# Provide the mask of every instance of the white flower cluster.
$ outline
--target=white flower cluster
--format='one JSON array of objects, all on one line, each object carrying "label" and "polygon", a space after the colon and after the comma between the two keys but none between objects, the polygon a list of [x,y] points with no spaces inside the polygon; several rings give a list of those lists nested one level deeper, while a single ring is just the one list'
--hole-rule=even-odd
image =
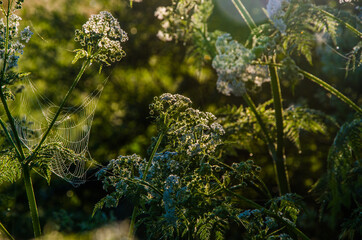
[{"label": "white flower cluster", "polygon": [[76,30],[75,35],[75,41],[79,42],[87,51],[92,51],[83,54],[95,61],[109,65],[108,59],[112,62],[119,61],[126,55],[124,50],[122,48],[121,43],[122,43],[128,40],[127,34],[120,26],[118,21],[112,15],[112,14],[106,11],[103,11],[96,15],[92,15],[90,19],[83,25],[81,30]]},{"label": "white flower cluster", "polygon": [[17,63],[19,58],[19,54],[23,54],[23,48],[26,46],[20,41],[28,42],[33,34],[30,30],[29,26],[19,33],[19,23],[22,19],[14,13],[10,14],[8,23],[9,35],[7,50],[7,54],[5,54],[6,29],[7,29],[4,19],[0,19],[0,58],[5,60],[5,55],[7,55],[6,63],[7,65],[7,70],[17,66]]},{"label": "white flower cluster", "polygon": [[172,0],[172,5],[167,7],[161,6],[157,8],[154,14],[157,19],[161,21],[161,25],[162,29],[158,31],[157,36],[162,41],[180,40],[184,41],[188,39],[194,28],[202,29],[203,26],[212,12],[213,5],[211,0]]},{"label": "white flower cluster", "polygon": [[217,86],[218,91],[228,96],[232,94],[236,96],[241,96],[246,93],[248,88],[249,91],[261,86],[263,82],[270,81],[270,80],[266,66],[251,65],[250,63],[255,57],[252,52],[241,44],[231,38],[230,34],[224,34],[219,36],[216,42],[216,46],[217,54],[212,63],[213,68],[216,70],[218,75]]},{"label": "white flower cluster", "polygon": [[177,139],[177,145],[180,149],[179,151],[183,152],[190,157],[205,155],[212,155],[216,149],[222,142],[221,136],[224,135],[225,131],[221,125],[215,122],[216,118],[212,113],[208,112],[204,112],[197,109],[187,108],[179,117],[179,121],[175,123],[170,127],[169,134]]},{"label": "white flower cluster", "polygon": [[269,0],[267,5],[266,8],[268,14],[275,27],[282,33],[285,33],[286,28],[286,24],[284,22],[282,18],[283,17],[285,13],[283,9],[289,4],[290,0]]}]

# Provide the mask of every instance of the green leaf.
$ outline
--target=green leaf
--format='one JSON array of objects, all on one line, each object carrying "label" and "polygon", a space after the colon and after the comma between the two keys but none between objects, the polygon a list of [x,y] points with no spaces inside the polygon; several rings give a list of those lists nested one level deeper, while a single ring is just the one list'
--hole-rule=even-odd
[{"label": "green leaf", "polygon": [[3,182],[8,182],[12,183],[20,179],[22,172],[21,168],[21,164],[17,161],[15,152],[10,150],[8,151],[4,151],[0,152],[0,170],[1,168],[0,177],[0,184],[5,183]]},{"label": "green leaf", "polygon": [[73,51],[77,53],[76,54],[72,62],[72,64],[74,64],[80,59],[88,56],[88,53],[83,49],[77,49]]}]

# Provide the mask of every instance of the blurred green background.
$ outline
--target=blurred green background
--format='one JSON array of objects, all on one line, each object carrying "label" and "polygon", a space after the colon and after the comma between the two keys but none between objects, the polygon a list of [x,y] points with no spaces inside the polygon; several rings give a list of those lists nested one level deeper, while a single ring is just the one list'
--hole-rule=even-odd
[{"label": "blurred green background", "polygon": [[[180,43],[161,41],[155,36],[161,25],[154,16],[154,12],[158,6],[169,5],[169,0],[145,0],[139,3],[135,2],[131,9],[127,0],[85,0],[81,1],[65,0],[26,0],[21,14],[23,27],[29,25],[34,34],[19,62],[19,71],[31,72],[30,77],[35,83],[46,87],[48,97],[58,103],[71,84],[80,67],[80,63],[70,64],[75,54],[71,51],[79,47],[73,40],[74,30],[81,27],[91,15],[103,10],[109,11],[118,19],[122,28],[129,34],[129,41],[123,45],[127,55],[122,61],[110,67],[105,67],[100,75],[96,66],[88,70],[79,84],[70,101],[74,103],[79,102],[107,78],[109,78],[99,102],[94,119],[89,145],[90,154],[101,166],[117,156],[135,153],[145,156],[152,137],[157,133],[148,114],[148,107],[154,97],[166,92],[183,94],[194,102],[194,107],[215,113],[217,109],[228,104],[239,105],[243,103],[241,98],[223,96],[217,92],[215,85],[217,77],[209,62],[201,63],[187,55],[187,47]],[[94,174],[100,167],[94,167],[89,170],[86,183],[76,188],[54,175],[50,185],[40,177],[34,174],[34,185],[42,226],[45,232],[59,231],[65,233],[88,231],[108,223],[126,219],[131,213],[131,204],[124,199],[116,209],[108,209],[92,218],[90,217],[95,203],[106,194]],[[291,187],[297,193],[303,196],[311,209],[317,210],[315,202],[308,192],[310,188],[325,172],[328,149],[332,142],[338,128],[335,124],[327,123],[329,128],[326,136],[301,133],[302,153],[291,144],[287,145],[288,166],[290,171]],[[314,55],[314,65],[310,66],[304,59],[296,59],[299,66],[311,72],[337,88],[360,106],[362,105],[360,68],[345,77],[345,60],[329,49],[321,46]],[[299,82],[292,91],[289,82],[282,82],[283,87],[284,107],[292,105],[302,105],[325,112],[341,124],[353,117],[353,111],[343,103],[320,88],[315,84],[305,79]],[[0,220],[17,239],[28,239],[32,237],[31,222],[23,182],[0,185]],[[249,32],[229,0],[216,0],[214,13],[209,20],[211,30],[218,29],[229,33],[242,43],[247,39]],[[259,155],[255,157],[256,163],[264,167],[263,178],[276,193],[273,172],[273,167],[267,159],[267,150],[260,145]],[[266,0],[253,1],[246,0],[246,6],[258,22],[266,21],[260,8],[266,5]],[[346,54],[357,40],[347,32],[341,30],[338,49],[339,53]],[[251,96],[256,103],[262,103],[271,98],[268,86],[264,86],[261,92]],[[305,223],[304,228],[316,239],[329,239],[319,233],[315,226]],[[341,5],[334,1],[319,1],[319,3],[327,3],[336,8],[342,8],[357,13],[353,5]],[[249,158],[249,152],[240,149],[240,158]]]}]

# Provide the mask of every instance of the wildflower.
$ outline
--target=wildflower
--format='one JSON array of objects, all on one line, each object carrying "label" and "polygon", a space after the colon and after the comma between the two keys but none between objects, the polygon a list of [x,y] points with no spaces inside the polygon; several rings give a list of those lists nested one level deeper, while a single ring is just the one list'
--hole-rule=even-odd
[{"label": "wildflower", "polygon": [[269,0],[267,6],[267,12],[274,25],[280,32],[284,34],[286,29],[286,25],[283,20],[282,17],[283,17],[285,13],[284,10],[283,11],[285,5],[289,4],[290,1],[288,0]]},{"label": "wildflower", "polygon": [[238,215],[238,218],[242,219],[246,219],[251,216],[251,210],[247,210],[243,212]]},{"label": "wildflower", "polygon": [[246,93],[247,90],[253,90],[257,87],[261,86],[263,82],[270,81],[266,66],[255,66],[250,64],[255,57],[252,52],[241,44],[231,38],[230,34],[224,34],[219,36],[216,42],[216,48],[218,53],[212,63],[213,68],[216,70],[218,75],[217,86],[218,91],[228,96],[232,94],[236,96],[241,96]]},{"label": "wildflower", "polygon": [[161,31],[160,29],[157,34],[157,37],[162,41],[172,41],[172,36],[168,33]]},{"label": "wildflower", "polygon": [[128,40],[127,34],[124,30],[120,28],[119,22],[107,11],[103,11],[99,13],[101,14],[92,15],[90,19],[83,25],[81,30],[75,30],[75,41],[79,42],[86,50],[77,50],[77,55],[75,61],[80,58],[86,56],[97,62],[104,63],[109,65],[108,60],[112,62],[119,61],[125,56],[125,52],[120,44]]},{"label": "wildflower", "polygon": [[267,5],[266,8],[268,14],[270,18],[272,18],[279,14],[281,14],[282,8],[283,3],[289,3],[289,0],[269,0]]},{"label": "wildflower", "polygon": [[19,58],[19,54],[23,54],[23,49],[25,46],[19,41],[24,41],[27,43],[30,39],[33,33],[30,31],[29,26],[22,30],[19,37],[19,23],[22,19],[14,13],[11,13],[8,20],[8,39],[7,52],[5,52],[5,39],[7,28],[4,19],[0,19],[0,58],[3,59],[7,56],[6,62],[7,64],[7,70],[17,66],[17,63]]},{"label": "wildflower", "polygon": [[274,218],[268,217],[265,218],[265,223],[268,228],[272,229],[278,227],[278,225]]},{"label": "wildflower", "polygon": [[169,14],[167,8],[163,6],[159,7],[158,7],[155,12],[154,14],[159,20],[163,20],[165,16],[167,16]]},{"label": "wildflower", "polygon": [[21,40],[26,41],[24,42],[28,43],[30,39],[33,34],[30,30],[28,25],[27,27],[23,29],[24,30],[20,33],[21,39]]}]

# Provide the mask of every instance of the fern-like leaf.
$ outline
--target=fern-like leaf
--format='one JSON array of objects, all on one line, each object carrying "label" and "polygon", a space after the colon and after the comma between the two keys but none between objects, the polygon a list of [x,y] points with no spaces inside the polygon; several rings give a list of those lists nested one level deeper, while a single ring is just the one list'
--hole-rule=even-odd
[{"label": "fern-like leaf", "polygon": [[326,176],[322,177],[321,179],[312,190],[313,192],[321,194],[319,201],[323,202],[322,210],[326,207],[330,209],[332,216],[332,223],[336,224],[338,220],[343,213],[342,209],[348,209],[353,208],[354,204],[353,201],[362,202],[362,195],[360,190],[362,186],[362,177],[360,173],[362,172],[362,118],[358,118],[353,121],[345,124],[340,129],[329,152],[328,159],[328,170]]},{"label": "fern-like leaf", "polygon": [[10,150],[6,151],[4,151],[0,152],[0,170],[1,168],[0,175],[0,185],[4,182],[8,182],[12,183],[18,180],[21,176],[22,172],[21,168],[21,164],[17,161],[15,152]]}]

